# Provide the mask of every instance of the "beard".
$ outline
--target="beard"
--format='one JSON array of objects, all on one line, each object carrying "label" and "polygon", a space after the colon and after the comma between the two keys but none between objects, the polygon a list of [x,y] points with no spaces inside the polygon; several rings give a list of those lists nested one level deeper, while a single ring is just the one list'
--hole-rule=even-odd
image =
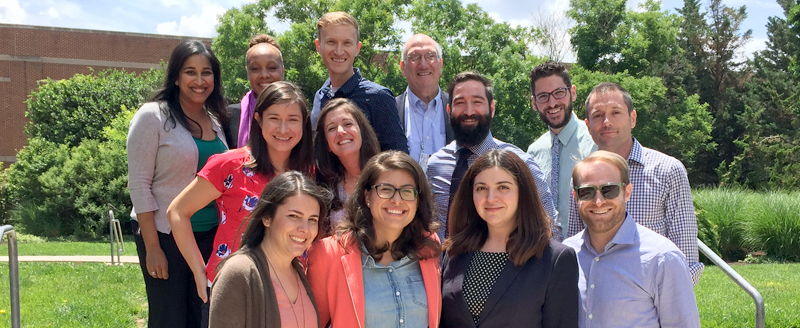
[{"label": "beard", "polygon": [[558,129],[562,128],[568,124],[571,119],[573,108],[571,101],[568,106],[564,109],[564,117],[561,122],[553,122],[548,119],[546,111],[555,107],[548,108],[542,111],[538,111],[539,115],[543,122],[545,122],[548,127],[552,129]]},{"label": "beard", "polygon": [[[461,115],[457,117],[450,116],[450,124],[454,135],[454,139],[463,147],[468,147],[476,145],[483,141],[489,133],[492,120],[491,112],[484,115],[477,114],[469,115]],[[477,121],[477,124],[473,127],[468,127],[462,126],[462,122],[468,119],[473,119]]]}]

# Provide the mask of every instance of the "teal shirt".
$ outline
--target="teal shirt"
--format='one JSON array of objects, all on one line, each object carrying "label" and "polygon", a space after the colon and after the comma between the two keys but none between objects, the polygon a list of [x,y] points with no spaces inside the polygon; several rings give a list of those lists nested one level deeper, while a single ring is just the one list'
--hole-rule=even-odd
[{"label": "teal shirt", "polygon": [[[215,201],[212,201],[206,206],[195,213],[191,218],[192,230],[195,232],[203,232],[211,230],[219,224],[218,212],[215,205]],[[228,149],[223,142],[217,136],[213,141],[208,141],[197,138],[193,138],[198,149],[199,156],[197,166],[197,171],[200,171],[212,155],[224,152]]]},{"label": "teal shirt", "polygon": [[575,164],[598,149],[592,138],[584,121],[579,119],[573,111],[572,118],[557,136],[549,130],[528,147],[527,152],[543,172],[548,183],[553,176],[551,155],[554,138],[558,138],[562,146],[559,158],[558,191],[551,191],[557,198],[558,221],[562,228],[562,238],[567,238],[571,191],[572,170]]}]

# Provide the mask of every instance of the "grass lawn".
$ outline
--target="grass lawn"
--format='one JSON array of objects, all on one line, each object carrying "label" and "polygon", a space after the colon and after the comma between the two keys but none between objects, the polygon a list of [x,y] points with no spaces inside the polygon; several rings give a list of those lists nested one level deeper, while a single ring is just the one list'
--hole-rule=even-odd
[{"label": "grass lawn", "polygon": [[[110,256],[111,251],[111,247],[108,240],[84,242],[48,240],[43,238],[29,235],[18,235],[18,249],[19,255],[106,255]],[[136,256],[137,253],[135,244],[131,235],[123,235],[124,251],[119,254],[123,256]],[[4,236],[2,245],[0,245],[0,256],[4,256],[8,255],[7,242],[7,238]]]},{"label": "grass lawn", "polygon": [[[23,327],[136,327],[138,319],[147,318],[147,309],[144,285],[138,265],[111,266],[106,264],[90,263],[75,264],[67,263],[27,263],[20,263],[20,286],[21,322]],[[10,313],[8,265],[0,262],[0,322],[0,327],[10,327],[11,323]]]},{"label": "grass lawn", "polygon": [[[766,327],[800,327],[800,280],[800,262],[789,264],[769,264],[733,265],[734,269],[754,286],[761,294],[765,303],[765,311]],[[700,313],[702,327],[755,327],[755,306],[752,298],[716,266],[708,266],[701,277],[700,283],[694,288]]]}]

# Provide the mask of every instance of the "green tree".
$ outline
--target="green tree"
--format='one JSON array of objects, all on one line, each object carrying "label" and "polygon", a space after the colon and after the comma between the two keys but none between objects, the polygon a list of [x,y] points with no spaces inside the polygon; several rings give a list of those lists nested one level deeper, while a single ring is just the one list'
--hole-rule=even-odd
[{"label": "green tree", "polygon": [[56,143],[77,146],[83,139],[102,139],[102,130],[118,113],[121,105],[131,108],[138,107],[163,80],[163,72],[159,70],[151,70],[138,75],[134,73],[109,69],[94,74],[77,74],[71,78],[62,80],[47,79],[41,82],[37,90],[33,91],[26,102],[28,107],[26,116],[30,121],[26,127],[26,133],[31,137],[37,137]]},{"label": "green tree", "polygon": [[567,13],[577,24],[571,29],[572,37],[571,42],[576,51],[578,65],[590,70],[600,70],[613,73],[616,60],[616,56],[620,51],[617,29],[626,17],[626,0],[570,0],[570,8]]}]

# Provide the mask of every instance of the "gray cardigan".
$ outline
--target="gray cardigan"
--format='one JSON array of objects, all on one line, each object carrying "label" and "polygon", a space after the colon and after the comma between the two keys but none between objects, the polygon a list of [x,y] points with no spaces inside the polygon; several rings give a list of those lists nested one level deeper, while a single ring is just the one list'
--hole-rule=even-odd
[{"label": "gray cardigan", "polygon": [[[170,234],[171,229],[166,217],[166,211],[170,203],[196,176],[199,155],[195,142],[190,132],[178,123],[174,128],[161,111],[157,102],[147,102],[135,114],[130,124],[127,141],[128,169],[128,185],[133,206],[133,213],[143,213],[155,211],[154,216],[157,231]],[[228,145],[219,122],[211,115],[213,129],[224,144]]]}]

